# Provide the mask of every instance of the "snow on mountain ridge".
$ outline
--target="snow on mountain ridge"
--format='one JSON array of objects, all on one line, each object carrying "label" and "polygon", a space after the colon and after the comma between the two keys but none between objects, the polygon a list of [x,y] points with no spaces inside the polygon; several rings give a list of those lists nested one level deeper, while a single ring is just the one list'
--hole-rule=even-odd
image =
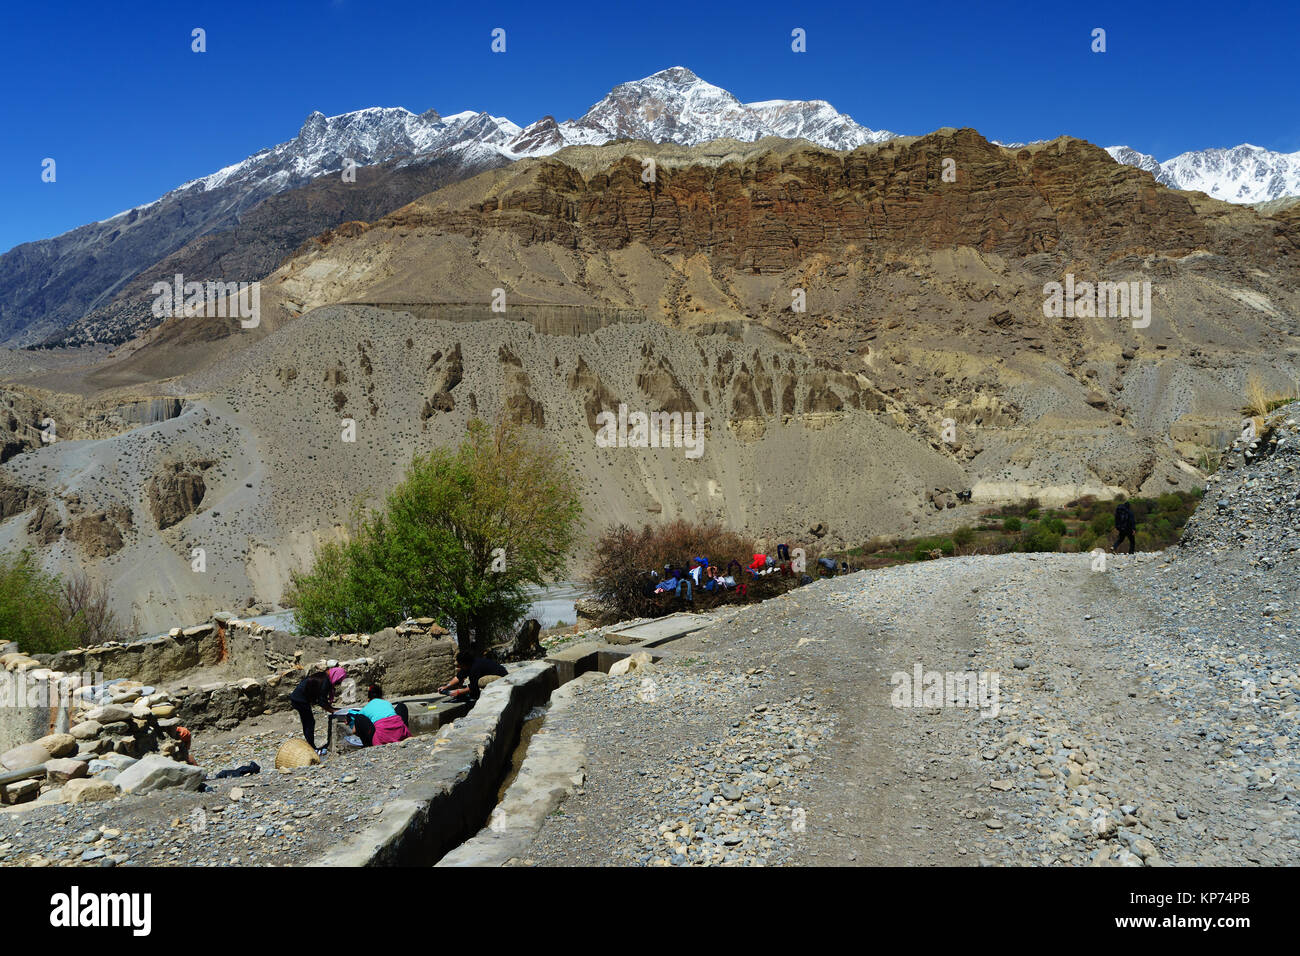
[{"label": "snow on mountain ridge", "polygon": [[[600,145],[622,137],[694,145],[725,137],[749,142],[766,136],[801,137],[830,148],[845,149],[893,138],[893,134],[864,128],[825,101],[769,100],[745,105],[727,91],[706,82],[684,67],[673,67],[642,79],[620,84],[579,119],[558,124],[549,115],[524,129],[505,117],[469,110],[441,117],[434,109],[418,115],[400,107],[370,107],[329,117],[316,110],[305,119],[296,138],[259,151],[241,161],[185,183],[172,192],[242,186],[247,193],[242,202],[249,203],[340,169],[349,158],[359,167],[435,153],[456,153],[466,162],[490,157],[494,153],[512,159],[550,154],[569,145]],[[123,211],[105,222],[147,209],[161,199]]]},{"label": "snow on mountain ridge", "polygon": [[549,116],[527,128],[510,147],[510,154],[515,157],[545,155],[567,145],[596,145],[616,139],[637,139],[693,145],[724,138],[750,142],[768,136],[801,137],[830,148],[845,149],[893,138],[895,134],[864,128],[825,101],[768,100],[744,105],[730,92],[704,81],[686,67],[676,66],[636,81],[619,84],[579,119],[557,124]]},{"label": "snow on mountain ridge", "polygon": [[[729,92],[705,81],[685,67],[677,66],[616,86],[580,118],[558,123],[549,115],[523,129],[506,117],[468,110],[442,117],[434,109],[418,115],[400,107],[372,107],[328,117],[316,110],[306,118],[294,139],[259,151],[241,161],[185,183],[172,192],[243,186],[242,206],[340,169],[351,159],[358,167],[452,152],[467,163],[497,155],[512,159],[549,155],[569,145],[601,145],[617,139],[640,139],[691,146],[723,138],[749,142],[768,136],[804,139],[827,148],[846,150],[895,138],[894,132],[865,128],[824,100],[764,100],[745,104]],[[1200,189],[1217,198],[1240,203],[1257,202],[1300,193],[1300,153],[1281,154],[1244,143],[1238,147],[1187,152],[1163,163],[1122,145],[1107,149],[1115,160],[1149,170],[1164,184],[1179,189]],[[164,197],[111,216],[105,223],[157,205]]]},{"label": "snow on mountain ridge", "polygon": [[[263,198],[323,175],[341,171],[345,160],[351,159],[359,168],[400,158],[445,151],[464,144],[485,142],[500,152],[504,145],[523,131],[507,118],[468,110],[443,118],[433,109],[419,115],[401,107],[370,107],[329,117],[316,110],[307,116],[296,138],[259,151],[241,161],[185,183],[170,192],[194,190],[208,191],[228,186],[244,186],[252,196]],[[122,211],[104,222],[151,208],[162,198]]]},{"label": "snow on mountain ridge", "polygon": [[1234,147],[1188,151],[1163,162],[1125,146],[1108,147],[1106,151],[1119,162],[1152,172],[1158,182],[1175,189],[1202,191],[1214,198],[1240,204],[1250,204],[1300,194],[1300,153],[1282,153],[1244,143]]}]

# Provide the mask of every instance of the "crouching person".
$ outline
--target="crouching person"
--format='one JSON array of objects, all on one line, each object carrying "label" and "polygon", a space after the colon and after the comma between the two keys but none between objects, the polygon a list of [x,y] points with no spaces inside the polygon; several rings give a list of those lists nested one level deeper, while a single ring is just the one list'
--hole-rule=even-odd
[{"label": "crouching person", "polygon": [[365,747],[374,746],[397,742],[412,736],[408,727],[409,713],[405,704],[399,702],[396,706],[384,699],[382,688],[377,684],[369,686],[369,701],[362,709],[349,711],[348,724]]},{"label": "crouching person", "polygon": [[458,672],[453,680],[438,688],[438,692],[446,694],[454,699],[467,698],[474,703],[480,695],[479,681],[487,676],[504,677],[508,674],[507,669],[500,663],[484,657],[480,657],[469,651],[460,651],[457,655]]}]

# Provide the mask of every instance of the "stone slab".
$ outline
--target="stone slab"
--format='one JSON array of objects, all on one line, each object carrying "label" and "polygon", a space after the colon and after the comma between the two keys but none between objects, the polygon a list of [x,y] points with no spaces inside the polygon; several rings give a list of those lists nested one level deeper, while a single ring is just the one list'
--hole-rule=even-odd
[{"label": "stone slab", "polygon": [[674,614],[662,618],[610,632],[611,644],[614,638],[626,639],[637,643],[644,647],[654,647],[676,639],[703,628],[714,622],[705,615],[683,614]]},{"label": "stone slab", "polygon": [[602,642],[586,642],[549,653],[546,660],[556,668],[558,683],[562,685],[585,673],[598,669],[600,651],[611,646]]}]

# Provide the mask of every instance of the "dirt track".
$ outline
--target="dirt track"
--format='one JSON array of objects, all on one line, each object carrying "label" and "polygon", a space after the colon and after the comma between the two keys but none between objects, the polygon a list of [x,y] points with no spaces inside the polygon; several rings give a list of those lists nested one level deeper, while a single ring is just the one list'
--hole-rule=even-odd
[{"label": "dirt track", "polygon": [[[588,783],[548,819],[525,862],[540,864],[786,863],[859,865],[1293,863],[1300,859],[1297,819],[1296,677],[1291,646],[1230,646],[1236,636],[1182,614],[1164,579],[1164,555],[1113,556],[1106,572],[1093,572],[1089,555],[1020,555],[940,560],[819,582],[670,644],[672,655],[650,678],[661,691],[652,701],[637,676],[599,680],[563,719],[588,731]],[[919,661],[924,671],[996,673],[999,713],[985,718],[976,707],[894,707],[891,674],[912,671]],[[1255,674],[1260,692],[1247,700],[1239,673]]]}]

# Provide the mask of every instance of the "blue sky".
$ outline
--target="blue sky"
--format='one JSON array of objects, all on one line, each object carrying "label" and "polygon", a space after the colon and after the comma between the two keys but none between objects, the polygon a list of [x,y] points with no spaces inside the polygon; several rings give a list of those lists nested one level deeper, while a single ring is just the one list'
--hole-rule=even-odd
[{"label": "blue sky", "polygon": [[[114,214],[295,135],[306,115],[316,109],[331,115],[372,105],[447,112],[481,108],[524,125],[548,113],[561,120],[580,115],[615,84],[680,64],[747,101],[777,98],[824,99],[868,127],[919,134],[944,126],[972,126],[992,140],[1033,140],[1068,133],[1102,145],[1123,143],[1165,159],[1189,149],[1250,143],[1287,152],[1300,150],[1300,5],[1180,3],[922,2],[846,4],[679,2],[446,4],[422,0],[324,0],[320,2],[166,2],[9,4],[0,36],[0,118],[4,147],[0,152],[0,250]],[[807,31],[808,52],[790,52],[790,32],[797,26]],[[490,53],[492,28],[507,29],[507,53]],[[205,28],[209,52],[191,53],[190,30]],[[1107,53],[1090,52],[1092,28],[1107,29]],[[41,162],[48,156],[57,160],[57,182],[41,182]]]}]

